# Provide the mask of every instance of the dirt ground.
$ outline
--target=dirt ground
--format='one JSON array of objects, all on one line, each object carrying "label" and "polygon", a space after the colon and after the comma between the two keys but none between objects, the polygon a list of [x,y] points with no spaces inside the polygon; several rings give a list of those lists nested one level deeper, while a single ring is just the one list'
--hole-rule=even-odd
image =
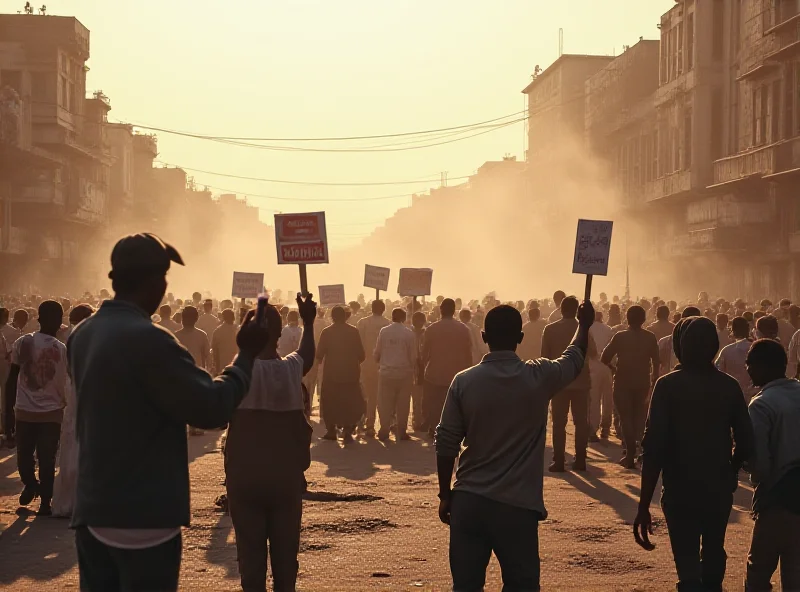
[{"label": "dirt ground", "polygon": [[[317,425],[312,453],[313,463],[307,474],[312,499],[305,502],[298,588],[307,591],[408,590],[450,590],[447,527],[438,522],[434,452],[427,438],[415,438],[409,442],[360,441],[349,445],[319,440],[322,431]],[[615,465],[621,453],[616,439],[607,445],[591,445],[589,473],[545,476],[545,500],[550,516],[539,528],[544,590],[657,591],[674,589],[675,572],[663,517],[657,503],[653,503],[657,549],[648,553],[634,544],[631,524],[636,512],[640,475]],[[0,591],[77,590],[77,566],[72,534],[65,520],[19,515],[16,500],[21,489],[14,454],[2,449],[0,463]],[[190,439],[192,494],[192,525],[184,530],[181,590],[239,591],[235,541],[230,519],[215,507],[214,500],[224,492],[219,431]],[[748,512],[752,490],[747,486],[739,488],[727,535],[728,569],[727,590],[740,590],[752,524]],[[486,590],[501,589],[500,569],[493,558],[488,571]]]}]

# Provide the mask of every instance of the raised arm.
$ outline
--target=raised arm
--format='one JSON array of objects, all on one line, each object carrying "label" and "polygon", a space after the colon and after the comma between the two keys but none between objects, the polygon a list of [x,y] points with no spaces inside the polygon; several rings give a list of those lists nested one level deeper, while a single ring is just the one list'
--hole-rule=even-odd
[{"label": "raised arm", "polygon": [[298,311],[304,324],[301,339],[297,352],[303,360],[303,375],[305,376],[313,367],[316,350],[314,332],[314,325],[317,314],[317,306],[313,299],[312,294],[308,294],[304,297],[298,294],[297,299]]}]

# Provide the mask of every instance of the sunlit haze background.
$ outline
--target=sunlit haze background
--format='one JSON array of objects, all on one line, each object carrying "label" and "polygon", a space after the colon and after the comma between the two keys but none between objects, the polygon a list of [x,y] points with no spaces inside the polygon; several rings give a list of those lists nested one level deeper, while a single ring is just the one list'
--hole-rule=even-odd
[{"label": "sunlit haze background", "polygon": [[[236,2],[49,0],[47,14],[75,16],[92,32],[87,91],[102,90],[111,100],[110,120],[212,135],[274,137],[309,137],[387,134],[469,124],[522,111],[526,107],[522,93],[537,65],[544,69],[558,57],[558,31],[564,29],[564,53],[619,55],[623,45],[658,36],[657,22],[674,0],[457,0],[243,0]],[[207,185],[216,193],[237,193],[261,208],[261,219],[270,222],[275,211],[327,211],[332,265],[310,270],[310,284],[345,282],[355,299],[364,263],[392,265],[395,286],[397,265],[435,267],[434,294],[445,292],[468,299],[495,288],[504,299],[549,295],[557,282],[535,277],[521,283],[518,276],[535,270],[519,263],[551,256],[547,246],[524,234],[506,248],[486,249],[486,245],[501,245],[520,217],[535,217],[536,208],[524,203],[507,204],[502,217],[481,228],[482,212],[473,212],[470,224],[442,217],[422,234],[409,234],[406,241],[417,246],[405,261],[403,249],[394,244],[358,249],[361,242],[400,208],[410,206],[410,194],[436,187],[442,171],[451,179],[473,174],[482,163],[511,155],[524,160],[525,122],[473,138],[428,149],[381,153],[320,153],[259,150],[158,133],[159,161],[184,167],[200,186]],[[376,183],[395,180],[437,179],[416,184],[343,187],[290,185],[241,180],[196,172],[191,169],[245,176],[307,181]],[[271,286],[296,290],[295,269],[276,269],[273,252],[265,255],[264,270]],[[447,243],[466,258],[451,274],[433,254]],[[564,222],[571,229],[584,203],[592,201],[591,186],[570,194],[575,217]],[[598,286],[621,294],[622,279],[618,276]],[[23,2],[1,0],[0,12],[16,12]],[[366,201],[335,201],[388,195],[398,197]],[[203,262],[187,262],[201,273]],[[583,280],[576,277],[570,287],[575,291]],[[597,186],[598,194],[610,199],[605,188]],[[236,268],[236,253],[231,253],[231,271]]]}]

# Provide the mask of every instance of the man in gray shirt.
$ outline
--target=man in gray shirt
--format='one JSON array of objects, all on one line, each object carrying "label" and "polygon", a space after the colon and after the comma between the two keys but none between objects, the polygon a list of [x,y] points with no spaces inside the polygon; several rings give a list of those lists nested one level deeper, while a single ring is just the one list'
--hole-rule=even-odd
[{"label": "man in gray shirt", "polygon": [[[596,315],[590,301],[581,305],[579,329],[561,357],[556,360],[541,359],[524,362],[514,352],[523,339],[521,314],[512,307],[504,305],[493,309],[486,316],[483,337],[490,350],[481,363],[456,375],[449,390],[435,440],[440,491],[440,520],[450,526],[450,562],[455,590],[483,590],[487,565],[493,550],[500,563],[506,590],[539,590],[538,522],[546,517],[543,496],[544,453],[549,402],[553,396],[574,380],[581,372],[589,343],[589,330]],[[459,461],[455,483],[451,491],[451,480],[456,457]]]}]

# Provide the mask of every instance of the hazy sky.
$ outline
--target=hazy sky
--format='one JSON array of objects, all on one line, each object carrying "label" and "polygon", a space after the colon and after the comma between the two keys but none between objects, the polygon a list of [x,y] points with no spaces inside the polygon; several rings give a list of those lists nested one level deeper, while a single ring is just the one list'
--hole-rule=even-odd
[{"label": "hazy sky", "polygon": [[[537,64],[544,68],[558,56],[558,29],[563,26],[565,53],[619,54],[623,45],[636,43],[640,36],[657,39],[659,16],[675,4],[672,0],[242,0],[238,2],[171,0],[48,0],[48,14],[76,16],[92,32],[87,91],[102,89],[112,100],[111,119],[213,135],[273,137],[352,136],[422,130],[474,123],[523,110],[523,90]],[[509,128],[438,147],[403,152],[334,154],[266,151],[159,134],[159,159],[180,166],[245,176],[308,181],[369,182],[439,178],[440,171],[448,171],[451,178],[470,174],[486,160],[497,160],[507,153],[523,158],[523,122]],[[330,240],[337,245],[351,244],[410,201],[405,195],[427,189],[431,184],[360,187],[321,187],[255,182],[195,173],[196,182],[249,195],[257,194],[318,200],[299,203],[250,196],[250,202],[263,208],[262,219],[271,219],[272,210],[295,211],[327,210]],[[0,12],[14,12],[25,2],[0,0]],[[360,202],[336,202],[324,200],[388,196],[402,197]]]}]

